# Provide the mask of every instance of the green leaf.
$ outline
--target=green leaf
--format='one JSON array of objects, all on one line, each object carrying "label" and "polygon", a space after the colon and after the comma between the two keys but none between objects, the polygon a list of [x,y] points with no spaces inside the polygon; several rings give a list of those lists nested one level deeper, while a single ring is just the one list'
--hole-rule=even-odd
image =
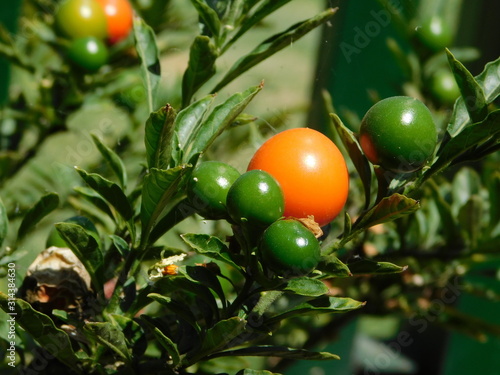
[{"label": "green leaf", "polygon": [[471,150],[472,150],[472,154],[469,154],[469,158],[459,160],[463,162],[473,157],[473,148],[481,143],[491,139],[499,140],[500,128],[500,109],[489,114],[484,121],[470,125],[462,129],[460,133],[453,138],[450,139],[438,152],[437,158],[433,163],[429,169],[425,172],[424,176],[428,177],[442,170],[456,160],[463,154]]},{"label": "green leaf", "polygon": [[218,39],[220,34],[221,24],[217,12],[205,3],[205,1],[199,0],[191,0],[191,2],[195,8],[204,24],[206,26],[210,33],[216,41]]},{"label": "green leaf", "polygon": [[68,245],[73,252],[85,267],[91,277],[92,283],[96,292],[102,291],[103,281],[104,283],[102,270],[104,265],[102,253],[95,238],[91,235],[81,225],[70,223],[63,222],[54,224],[60,235]]},{"label": "green leaf", "polygon": [[383,199],[368,211],[355,222],[353,226],[353,230],[359,231],[375,225],[391,221],[410,214],[418,210],[420,206],[419,202],[400,194],[397,193]]},{"label": "green leaf", "polygon": [[260,5],[249,17],[245,18],[236,34],[225,44],[222,50],[225,51],[239,39],[243,35],[254,26],[263,20],[264,18],[273,13],[278,9],[291,1],[292,0],[266,0],[260,4]]},{"label": "green leaf", "polygon": [[146,123],[145,130],[145,143],[148,165],[149,168],[154,168],[165,169],[169,167],[171,159],[173,134],[174,129],[173,124],[176,117],[176,111],[168,104],[156,111],[151,113]]},{"label": "green leaf", "polygon": [[175,119],[174,125],[175,135],[172,140],[172,150],[176,150],[172,154],[173,159],[176,164],[180,163],[183,158],[183,154],[188,144],[190,144],[202,125],[203,121],[215,98],[215,95],[209,95],[191,104],[187,107],[180,111]]},{"label": "green leaf", "polygon": [[[114,246],[118,251],[121,256],[125,258],[129,254],[130,250],[129,244],[121,237],[113,234],[109,236],[112,241]],[[108,255],[108,253],[105,254]]]},{"label": "green leaf", "polygon": [[349,269],[346,264],[341,261],[334,255],[323,256],[316,269],[333,277],[347,277],[352,275]]},{"label": "green leaf", "polygon": [[82,196],[86,200],[99,209],[105,213],[114,220],[115,218],[109,206],[103,198],[97,192],[90,188],[81,186],[78,186],[73,189]]},{"label": "green leaf", "polygon": [[[482,88],[487,105],[491,103],[500,95],[500,77],[498,73],[500,66],[500,58],[486,64],[484,69],[475,79],[478,85]],[[455,137],[471,122],[464,98],[459,98],[455,104],[453,112],[451,116],[447,131],[451,137]]]},{"label": "green leaf", "polygon": [[48,193],[40,198],[38,202],[26,212],[18,230],[18,240],[23,238],[28,232],[31,229],[42,219],[47,215],[58,207],[59,203],[59,198],[58,194],[54,193]]},{"label": "green leaf", "polygon": [[226,301],[224,292],[219,280],[215,274],[211,271],[205,267],[201,266],[187,266],[185,269],[185,273],[187,277],[213,290],[221,300],[222,306],[226,306]]},{"label": "green leaf", "polygon": [[4,293],[0,292],[0,307],[8,314],[17,314],[15,315],[9,315],[9,319],[14,318],[16,323],[20,325],[40,346],[44,348],[57,359],[79,374],[84,373],[78,368],[79,360],[73,349],[72,343],[67,333],[56,327],[51,318],[44,314],[33,309],[29,303],[17,298],[12,299]]},{"label": "green leaf", "polygon": [[208,329],[205,336],[200,349],[195,355],[198,360],[208,355],[219,351],[223,349],[235,338],[242,333],[243,333],[246,325],[246,321],[238,317],[233,317],[226,320],[219,320],[212,328]]},{"label": "green leaf", "polygon": [[408,267],[403,265],[403,267],[387,262],[378,262],[367,259],[361,259],[348,263],[347,265],[353,275],[379,275],[399,273],[404,272]]},{"label": "green leaf", "polygon": [[125,167],[120,157],[111,149],[104,144],[95,134],[91,134],[93,140],[96,146],[105,160],[109,165],[111,169],[114,173],[118,179],[121,187],[125,188],[127,184],[127,176]]},{"label": "green leaf", "polygon": [[208,81],[211,77],[215,75],[216,71],[215,63],[218,57],[218,53],[215,46],[211,42],[209,37],[205,36],[197,36],[194,40],[191,46],[188,66],[184,74],[182,84],[182,106],[185,107],[190,103],[192,97],[201,86]]},{"label": "green leaf", "polygon": [[80,168],[76,168],[77,171],[86,183],[99,194],[127,221],[133,218],[134,212],[126,196],[120,186],[106,179],[100,175],[95,173],[88,173]]},{"label": "green leaf", "polygon": [[148,297],[166,307],[168,311],[172,312],[192,326],[198,333],[200,328],[196,320],[196,318],[190,309],[186,304],[173,300],[169,297],[156,293],[149,293]]},{"label": "green leaf", "polygon": [[284,286],[283,290],[288,292],[292,292],[299,295],[313,297],[318,297],[328,293],[329,289],[324,283],[319,280],[306,277],[298,277],[288,281]]},{"label": "green leaf", "polygon": [[150,328],[159,344],[165,349],[170,357],[173,366],[177,366],[180,362],[180,354],[176,344],[166,335],[157,327],[152,317],[145,314],[141,316],[142,321],[146,323],[149,328]]},{"label": "green leaf", "polygon": [[262,83],[261,85],[249,88],[243,92],[234,94],[228,98],[225,102],[215,107],[208,117],[195,129],[192,132],[189,139],[189,143],[186,144],[183,157],[183,162],[190,162],[195,155],[203,153],[222,132],[233,123],[236,118],[245,108],[254,97],[263,87]]},{"label": "green leaf", "polygon": [[149,112],[152,112],[155,107],[155,100],[157,88],[161,77],[161,68],[159,58],[159,53],[155,38],[155,34],[152,28],[147,25],[143,20],[138,17],[134,17],[133,26],[136,50],[141,60],[141,67],[143,79],[146,91]]},{"label": "green leaf", "polygon": [[339,360],[340,356],[326,352],[315,352],[303,349],[297,349],[279,346],[264,346],[254,346],[246,348],[220,352],[210,358],[225,356],[242,356],[275,357],[299,360]]},{"label": "green leaf", "polygon": [[268,38],[247,55],[239,59],[229,70],[219,83],[214,88],[211,92],[217,92],[243,73],[282,49],[292,44],[312,30],[329,20],[335,14],[337,9],[330,8],[314,17],[296,24],[285,31]]},{"label": "green leaf", "polygon": [[182,234],[181,237],[184,241],[188,245],[199,254],[224,262],[236,268],[239,268],[233,261],[230,256],[229,250],[226,244],[225,244],[217,237],[206,234],[195,234],[189,233],[187,234]]},{"label": "green leaf", "polygon": [[370,205],[371,187],[372,175],[370,165],[360,146],[354,133],[345,126],[337,115],[332,112],[330,115],[333,125],[346,149],[358,173],[364,187],[365,199],[365,209]]},{"label": "green leaf", "polygon": [[8,219],[6,209],[3,202],[1,198],[0,199],[0,247],[1,247],[7,235],[8,229]]},{"label": "green leaf", "polygon": [[462,99],[465,98],[465,104],[470,117],[473,122],[478,122],[483,120],[486,116],[488,112],[486,99],[482,88],[469,71],[465,67],[462,63],[455,59],[451,52],[447,48],[446,52],[448,57],[449,63],[461,92]]},{"label": "green leaf", "polygon": [[120,329],[124,334],[128,347],[132,348],[134,355],[141,355],[145,352],[147,345],[147,340],[142,326],[137,322],[135,320],[122,315],[116,314],[109,314],[110,317],[114,325],[120,328]]},{"label": "green leaf", "polygon": [[83,330],[88,337],[93,339],[102,345],[112,350],[127,362],[130,362],[132,357],[130,350],[127,346],[127,342],[124,334],[120,328],[108,322],[89,322],[84,325]]},{"label": "green leaf", "polygon": [[145,176],[143,186],[141,212],[141,218],[143,230],[143,241],[147,241],[151,231],[156,225],[168,208],[176,203],[175,198],[179,195],[179,191],[178,187],[181,182],[183,177],[191,167],[186,165],[181,165],[167,170],[152,168],[149,173]]},{"label": "green leaf", "polygon": [[340,297],[321,297],[311,301],[305,302],[285,312],[272,317],[266,322],[270,325],[278,322],[284,319],[296,316],[313,315],[324,313],[343,313],[358,309],[364,306],[366,302],[360,302],[350,298]]}]

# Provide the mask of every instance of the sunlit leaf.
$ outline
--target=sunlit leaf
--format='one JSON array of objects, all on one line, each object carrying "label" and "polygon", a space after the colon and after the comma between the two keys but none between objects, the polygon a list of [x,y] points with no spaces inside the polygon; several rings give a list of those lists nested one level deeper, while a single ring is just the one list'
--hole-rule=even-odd
[{"label": "sunlit leaf", "polygon": [[345,126],[337,115],[331,112],[330,117],[334,127],[346,149],[356,169],[363,184],[365,196],[365,207],[368,207],[370,203],[371,187],[372,175],[370,165],[360,146],[354,133]]},{"label": "sunlit leaf", "polygon": [[407,268],[407,266],[400,266],[387,262],[378,262],[368,259],[359,259],[348,263],[347,265],[353,275],[378,275],[398,273],[404,272]]},{"label": "sunlit leaf", "polygon": [[239,268],[233,261],[230,256],[228,248],[226,244],[217,237],[206,234],[195,234],[190,233],[181,235],[181,238],[194,250],[198,253],[206,256],[216,260],[222,261],[237,268]]},{"label": "sunlit leaf", "polygon": [[77,171],[86,183],[106,200],[126,221],[133,217],[134,212],[125,194],[119,185],[108,180],[96,173],[88,173],[80,168],[76,168]]},{"label": "sunlit leaf", "polygon": [[248,54],[239,59],[228,71],[222,79],[214,88],[211,92],[217,92],[240,75],[277,52],[290,45],[298,40],[309,32],[327,21],[336,13],[336,9],[328,9],[314,17],[294,25],[285,31],[269,38],[264,41]]},{"label": "sunlit leaf", "polygon": [[486,100],[484,92],[482,88],[469,71],[465,67],[463,64],[456,59],[449,50],[446,50],[450,66],[453,72],[458,85],[460,89],[461,95],[464,100],[469,116],[473,122],[478,122],[483,120],[488,113]]},{"label": "sunlit leaf", "polygon": [[134,19],[133,26],[136,49],[141,61],[141,67],[143,79],[146,91],[149,112],[153,112],[155,105],[155,99],[158,85],[160,81],[161,71],[159,57],[159,53],[154,32],[152,28],[147,25],[142,19],[135,17]]},{"label": "sunlit leaf", "polygon": [[[475,79],[479,86],[482,88],[487,105],[491,103],[500,95],[500,76],[498,72],[500,68],[500,58],[497,59],[486,64],[484,69]],[[459,98],[455,104],[453,112],[451,116],[447,130],[450,136],[453,137],[457,136],[465,127],[471,123],[471,119],[467,110],[466,104],[463,98]]]},{"label": "sunlit leaf", "polygon": [[182,106],[185,107],[189,104],[194,93],[216,73],[215,63],[218,56],[218,53],[215,47],[207,36],[197,36],[194,40],[191,46],[188,66],[184,74],[182,84]]},{"label": "sunlit leaf", "polygon": [[100,152],[104,159],[109,165],[111,169],[114,173],[118,179],[122,188],[125,188],[127,184],[127,176],[125,167],[120,157],[111,149],[107,146],[94,134],[91,134],[92,138],[96,146]]},{"label": "sunlit leaf", "polygon": [[239,39],[243,35],[255,25],[257,24],[269,15],[273,13],[278,9],[291,1],[292,0],[264,0],[259,6],[249,17],[245,18],[236,34],[224,45],[223,50],[224,52]]},{"label": "sunlit leaf", "polygon": [[361,230],[379,224],[391,221],[410,214],[418,210],[420,206],[418,201],[397,193],[385,198],[384,198],[361,217],[360,220],[356,221],[353,226],[353,230]]},{"label": "sunlit leaf", "polygon": [[222,132],[233,123],[237,117],[246,107],[255,96],[263,88],[263,84],[252,87],[240,93],[233,94],[223,103],[215,107],[211,113],[207,117],[198,127],[191,132],[189,140],[184,149],[183,162],[190,162],[195,155],[203,153]]},{"label": "sunlit leaf", "polygon": [[324,283],[319,280],[306,277],[297,277],[289,280],[283,288],[284,291],[291,292],[295,294],[312,297],[318,297],[328,293],[328,287]]},{"label": "sunlit leaf", "polygon": [[165,169],[169,167],[171,158],[172,148],[172,140],[174,132],[174,128],[173,124],[176,117],[176,111],[168,104],[156,111],[151,113],[146,123],[145,130],[145,143],[147,159],[149,168],[154,168]]},{"label": "sunlit leaf", "polygon": [[326,352],[314,352],[303,349],[299,349],[277,346],[253,346],[246,348],[226,351],[218,353],[211,357],[230,356],[246,356],[269,357],[275,357],[302,360],[339,360],[340,356]]},{"label": "sunlit leaf", "polygon": [[151,231],[162,217],[167,209],[175,204],[175,199],[179,194],[178,188],[183,177],[191,167],[186,165],[182,165],[177,167],[166,170],[160,170],[153,167],[144,179],[142,194],[141,218],[143,229],[143,240],[146,241]]}]

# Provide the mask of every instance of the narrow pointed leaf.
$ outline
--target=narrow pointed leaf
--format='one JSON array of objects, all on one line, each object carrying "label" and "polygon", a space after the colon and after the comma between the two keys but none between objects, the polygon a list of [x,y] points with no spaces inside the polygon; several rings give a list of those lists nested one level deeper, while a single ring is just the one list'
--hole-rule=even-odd
[{"label": "narrow pointed leaf", "polygon": [[168,104],[156,111],[151,113],[146,123],[145,130],[145,143],[148,165],[149,168],[167,169],[170,163],[172,150],[172,142],[174,131],[173,123],[174,123],[176,116],[176,111]]},{"label": "narrow pointed leaf", "polygon": [[222,132],[233,123],[236,118],[245,108],[255,96],[263,87],[262,83],[261,85],[249,88],[243,92],[234,94],[228,98],[225,102],[217,106],[210,114],[192,134],[184,152],[183,161],[188,163],[195,155],[203,153]]},{"label": "narrow pointed leaf", "polygon": [[115,218],[109,206],[105,200],[94,190],[88,187],[78,186],[73,189],[82,196],[86,200],[99,209],[105,213],[114,220]]},{"label": "narrow pointed leaf", "polygon": [[215,62],[218,56],[218,53],[215,46],[211,42],[209,37],[205,36],[197,36],[191,45],[188,66],[184,74],[182,84],[182,106],[185,107],[190,103],[192,97],[200,87],[210,79],[216,72]]},{"label": "narrow pointed leaf", "polygon": [[111,169],[118,179],[121,187],[125,188],[127,184],[127,176],[125,167],[120,157],[111,149],[107,146],[94,134],[91,134],[92,138],[96,146],[105,160],[109,165]]},{"label": "narrow pointed leaf", "polygon": [[346,264],[341,261],[334,255],[323,256],[317,267],[317,269],[333,277],[347,277],[352,275],[349,269]]},{"label": "narrow pointed leaf", "polygon": [[328,293],[328,287],[324,283],[319,280],[306,277],[297,277],[287,282],[283,289],[284,291],[291,292],[298,295],[313,297],[318,297]]},{"label": "narrow pointed leaf", "polygon": [[28,232],[31,229],[42,219],[47,215],[57,208],[59,204],[59,198],[58,194],[54,193],[48,193],[40,198],[40,200],[32,207],[27,211],[22,221],[18,230],[18,239],[23,238]]},{"label": "narrow pointed leaf", "polygon": [[181,235],[181,238],[194,250],[198,253],[206,256],[216,260],[222,261],[236,268],[239,268],[231,259],[227,245],[222,242],[219,238],[205,234],[193,234],[189,233]]},{"label": "narrow pointed leaf", "polygon": [[321,297],[311,301],[305,302],[283,313],[277,315],[271,318],[266,322],[270,324],[276,323],[284,319],[296,316],[313,315],[324,313],[343,313],[358,309],[364,306],[365,302],[356,301],[350,298],[340,297]]},{"label": "narrow pointed leaf", "polygon": [[180,361],[180,354],[176,344],[156,326],[152,318],[144,314],[141,317],[142,319],[152,331],[159,344],[166,350],[174,366],[178,365]]},{"label": "narrow pointed leaf", "polygon": [[143,80],[145,86],[149,112],[153,112],[155,105],[155,99],[158,85],[160,81],[161,72],[158,49],[155,38],[155,34],[152,28],[141,19],[135,16],[133,26],[136,50],[141,60],[141,68]]},{"label": "narrow pointed leaf", "polygon": [[8,219],[6,209],[0,197],[0,247],[1,247],[7,235],[8,229]]},{"label": "narrow pointed leaf", "polygon": [[228,49],[237,40],[255,25],[262,21],[265,17],[275,12],[275,11],[291,1],[292,0],[266,0],[253,12],[251,16],[246,18],[241,25],[238,31],[223,48],[224,51]]},{"label": "narrow pointed leaf", "polygon": [[233,317],[226,320],[222,320],[216,323],[212,328],[208,329],[197,357],[203,357],[209,354],[214,353],[223,349],[235,338],[244,331],[246,325],[246,321],[237,317]]},{"label": "narrow pointed leaf", "polygon": [[196,320],[196,318],[192,312],[189,307],[184,304],[177,301],[173,300],[169,297],[156,293],[149,293],[148,297],[166,307],[169,312],[176,314],[178,318],[185,320],[189,324],[198,332],[201,330]]},{"label": "narrow pointed leaf", "polygon": [[329,20],[336,12],[336,9],[329,9],[314,17],[299,23],[291,27],[285,31],[268,38],[247,55],[239,59],[229,70],[223,78],[211,92],[217,92],[243,73],[279,51],[295,42],[312,30]]},{"label": "narrow pointed leaf", "polygon": [[95,173],[88,173],[81,169],[77,168],[76,170],[87,184],[98,193],[127,221],[133,217],[134,211],[122,189],[116,184]]},{"label": "narrow pointed leaf", "polygon": [[223,307],[226,305],[226,301],[224,292],[219,280],[215,274],[211,271],[205,267],[201,266],[187,266],[185,270],[187,277],[201,284],[206,286],[214,291],[221,301]]},{"label": "narrow pointed leaf", "polygon": [[[438,157],[427,171],[425,171],[425,176],[430,176],[444,169],[451,163],[462,155],[471,150],[476,146],[488,140],[499,140],[500,134],[500,109],[489,114],[484,121],[470,125],[462,129],[460,133],[448,141],[443,148],[439,150]],[[469,158],[474,159],[474,153],[469,154]]]},{"label": "narrow pointed leaf", "polygon": [[419,209],[420,205],[418,201],[397,193],[382,199],[378,204],[373,207],[362,216],[360,220],[355,222],[353,226],[353,230],[363,230],[369,227],[379,224],[395,220],[396,219],[410,214]]},{"label": "narrow pointed leaf", "polygon": [[126,339],[121,329],[109,322],[89,322],[84,325],[83,329],[87,336],[98,342],[102,345],[110,349],[128,362],[131,360],[131,353],[126,343]]},{"label": "narrow pointed leaf", "polygon": [[11,300],[6,294],[0,292],[0,307],[8,314],[14,314],[15,321],[42,347],[60,361],[79,374],[83,373],[78,366],[79,360],[73,349],[72,343],[67,333],[56,327],[51,318],[44,314],[33,309],[30,304],[20,299]]},{"label": "narrow pointed leaf", "polygon": [[[482,88],[487,105],[491,103],[500,95],[500,76],[498,72],[500,68],[500,58],[497,59],[486,64],[484,69],[475,79],[479,86]],[[471,120],[464,100],[461,96],[455,104],[447,130],[448,134],[452,137],[457,136],[462,130],[464,128],[471,123]]]},{"label": "narrow pointed leaf", "polygon": [[191,2],[195,8],[198,13],[200,18],[209,31],[212,36],[217,40],[220,34],[221,24],[217,12],[208,5],[207,5],[205,1],[201,0],[191,0]]},{"label": "narrow pointed leaf", "polygon": [[127,346],[131,348],[133,355],[143,355],[147,347],[148,342],[143,328],[135,319],[130,318],[123,315],[115,314],[109,314],[110,317],[114,325],[116,325],[123,332],[126,339]]},{"label": "narrow pointed leaf", "polygon": [[378,275],[398,273],[404,272],[408,267],[406,266],[400,266],[387,262],[378,262],[367,259],[361,259],[354,261],[347,264],[349,268],[353,275]]},{"label": "narrow pointed leaf", "polygon": [[299,360],[339,360],[340,356],[326,352],[315,352],[302,349],[297,349],[279,346],[254,346],[246,348],[226,351],[218,353],[211,357],[232,356],[245,356],[268,357],[275,357]]},{"label": "narrow pointed leaf", "polygon": [[99,292],[102,288],[104,280],[102,271],[104,264],[103,259],[103,255],[95,238],[91,235],[80,225],[71,223],[62,222],[60,223],[56,223],[55,226],[58,232],[73,252],[83,264],[91,277],[92,283],[96,292]]},{"label": "narrow pointed leaf", "polygon": [[365,209],[370,205],[371,187],[372,175],[370,165],[359,144],[354,133],[345,126],[339,117],[336,114],[332,113],[330,115],[333,125],[346,149],[360,177],[364,188],[365,202]]},{"label": "narrow pointed leaf", "polygon": [[488,112],[487,105],[483,89],[481,87],[469,71],[465,67],[462,63],[455,59],[451,52],[447,49],[446,51],[449,63],[461,92],[462,98],[465,98],[465,104],[470,117],[473,122],[478,122],[483,120],[486,116]]},{"label": "narrow pointed leaf", "polygon": [[190,167],[185,165],[182,165],[177,167],[166,170],[153,168],[149,172],[144,179],[143,187],[141,213],[141,217],[143,228],[143,235],[146,240],[149,234],[169,206],[174,204],[174,198],[179,194],[178,187],[183,177]]},{"label": "narrow pointed leaf", "polygon": [[176,150],[173,153],[173,158],[176,165],[180,163],[183,157],[184,151],[192,141],[202,124],[215,98],[215,95],[208,95],[197,101],[192,103],[187,107],[180,111],[176,117],[174,125],[175,135],[172,140],[172,150]]}]

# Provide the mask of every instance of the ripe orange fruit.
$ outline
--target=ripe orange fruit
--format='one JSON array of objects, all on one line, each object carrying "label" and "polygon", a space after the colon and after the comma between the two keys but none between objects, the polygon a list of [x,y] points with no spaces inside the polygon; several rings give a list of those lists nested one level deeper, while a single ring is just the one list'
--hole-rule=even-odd
[{"label": "ripe orange fruit", "polygon": [[279,183],[283,191],[285,199],[285,207],[284,216],[303,218],[312,215],[317,223],[322,226],[332,221],[341,211],[347,200],[349,185],[349,177],[345,159],[335,144],[323,134],[310,128],[296,128],[281,132],[266,141],[256,152],[249,163],[248,170],[261,169],[272,175]]}]

